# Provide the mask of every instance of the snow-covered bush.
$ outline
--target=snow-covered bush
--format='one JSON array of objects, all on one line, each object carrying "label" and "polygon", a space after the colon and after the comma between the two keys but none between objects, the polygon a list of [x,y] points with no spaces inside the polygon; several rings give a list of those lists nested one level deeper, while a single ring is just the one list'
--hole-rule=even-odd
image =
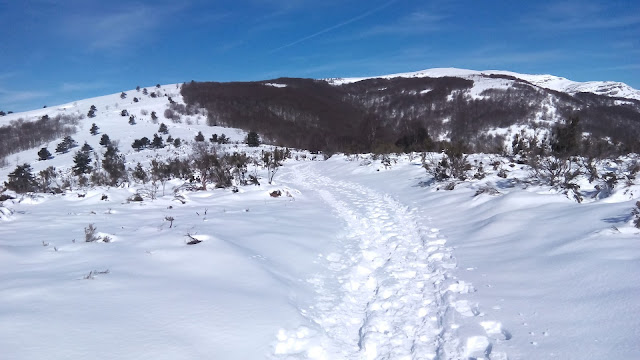
[{"label": "snow-covered bush", "polygon": [[460,180],[467,180],[467,171],[471,169],[471,166],[468,161],[468,155],[463,154],[461,151],[449,148],[443,153],[439,161],[432,157],[430,159],[423,162],[423,166],[427,171],[437,181],[443,181],[451,179]]},{"label": "snow-covered bush", "polygon": [[139,193],[137,193],[128,198],[128,201],[133,202],[142,202],[143,200],[143,198],[141,194]]},{"label": "snow-covered bush", "polygon": [[84,230],[85,236],[85,242],[94,242],[100,240],[100,237],[96,235],[97,228],[93,224],[89,224]]},{"label": "snow-covered bush", "polygon": [[640,229],[640,201],[637,201],[635,205],[636,205],[636,207],[632,212],[633,217],[634,215],[633,223],[635,227]]},{"label": "snow-covered bush", "polygon": [[576,177],[582,173],[581,167],[579,165],[573,158],[567,159],[568,160],[549,156],[551,157],[538,158],[534,161],[530,162],[533,177],[551,186],[570,184]]},{"label": "snow-covered bush", "polygon": [[180,115],[172,110],[170,109],[166,109],[164,112],[164,117],[171,120],[175,123],[179,123],[180,121]]}]

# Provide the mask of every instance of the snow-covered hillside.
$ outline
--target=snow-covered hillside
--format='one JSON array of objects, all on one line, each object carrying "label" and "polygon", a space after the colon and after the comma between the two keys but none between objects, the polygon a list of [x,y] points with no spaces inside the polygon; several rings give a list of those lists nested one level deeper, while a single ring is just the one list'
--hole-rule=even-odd
[{"label": "snow-covered hillside", "polygon": [[[157,92],[157,97],[145,95],[140,91],[133,90],[125,91],[126,98],[122,99],[120,93],[82,100],[66,104],[26,112],[10,114],[0,118],[0,126],[7,125],[16,120],[33,121],[46,115],[52,118],[60,114],[82,117],[73,138],[81,146],[85,141],[98,152],[104,149],[99,143],[102,135],[107,134],[111,139],[119,142],[119,147],[131,165],[137,162],[147,163],[156,155],[162,158],[183,155],[190,150],[189,146],[178,148],[169,146],[159,151],[147,151],[137,152],[130,146],[135,139],[146,137],[150,139],[158,132],[159,124],[163,123],[168,127],[169,133],[173,138],[180,138],[185,141],[191,141],[200,130],[208,137],[212,134],[224,134],[233,142],[243,141],[247,133],[241,130],[207,126],[206,114],[198,114],[191,116],[182,116],[180,124],[164,117],[164,113],[169,104],[168,97],[178,103],[182,103],[179,85],[172,84],[159,87],[148,87],[148,93]],[[64,154],[55,153],[56,145],[61,139],[41,144],[53,154],[53,160],[37,161],[40,147],[14,154],[7,158],[10,166],[0,169],[0,178],[5,179],[7,174],[17,165],[25,162],[31,164],[36,173],[52,165],[58,169],[70,169],[73,164],[73,157],[76,149]],[[97,109],[94,119],[86,116],[93,104]],[[90,128],[94,122],[99,128],[99,134],[90,135]],[[135,125],[129,125],[129,116],[135,116]],[[152,112],[156,112],[157,120],[152,119]],[[127,110],[128,116],[122,116],[122,110]],[[136,97],[138,102],[133,101]]]},{"label": "snow-covered hillside", "polygon": [[[562,77],[550,75],[540,75],[522,74],[508,71],[492,70],[479,71],[454,68],[433,68],[414,72],[385,75],[372,77],[327,79],[331,84],[338,85],[350,83],[372,78],[380,78],[389,79],[399,77],[413,78],[428,77],[458,77],[473,80],[477,82],[484,82],[493,80],[486,75],[508,75],[523,80],[540,87],[557,91],[573,94],[581,92],[587,92],[605,96],[616,97],[640,100],[640,91],[620,82],[604,81],[575,82]],[[487,87],[486,83],[479,86]]]},{"label": "snow-covered hillside", "polygon": [[[640,271],[640,231],[632,225],[640,188],[635,177],[636,155],[594,164],[599,174],[614,174],[591,182],[585,172],[574,181],[585,200],[576,203],[569,190],[532,179],[531,168],[503,156],[478,154],[470,156],[467,181],[438,182],[423,166],[437,164],[443,154],[333,156],[329,158],[296,150],[268,185],[267,171],[258,160],[253,167],[262,185],[197,191],[183,186],[188,181],[174,178],[156,196],[130,202],[131,196],[149,188],[150,184],[132,181],[113,187],[76,185],[60,194],[16,194],[0,203],[0,346],[2,359],[112,359],[116,358],[199,359],[634,359],[640,352],[640,318],[640,284],[632,280]],[[195,134],[225,134],[233,140],[219,151],[259,154],[273,146],[246,147],[242,130],[207,126],[205,114],[183,115],[177,123],[162,117],[170,101],[183,102],[176,84],[150,89],[160,94],[155,99],[133,90],[107,96],[0,118],[3,124],[19,118],[32,120],[61,113],[83,115],[95,104],[97,117],[81,119],[74,139],[102,153],[100,134],[106,134],[119,143],[129,169],[139,162],[148,170],[151,160],[189,156]],[[10,165],[0,169],[2,183],[17,164],[28,162],[36,172],[51,166],[69,174],[74,151],[37,162],[39,147],[9,156]],[[184,139],[183,146],[133,151],[132,140],[157,133],[160,121],[168,125],[171,137]],[[99,241],[85,242],[92,226]],[[135,116],[136,125],[130,125],[122,110]],[[92,122],[100,128],[98,136],[89,133]],[[61,138],[50,143],[51,153]],[[155,110],[158,123],[150,118]]]}]

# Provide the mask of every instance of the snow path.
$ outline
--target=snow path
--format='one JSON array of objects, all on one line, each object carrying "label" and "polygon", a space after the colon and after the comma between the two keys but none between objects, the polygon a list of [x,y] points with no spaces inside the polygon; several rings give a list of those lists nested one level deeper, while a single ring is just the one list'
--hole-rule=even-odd
[{"label": "snow path", "polygon": [[[275,346],[275,358],[346,359],[456,359],[471,356],[487,357],[492,350],[489,338],[481,336],[469,338],[463,349],[455,331],[456,294],[474,291],[470,284],[456,280],[451,271],[457,266],[451,251],[437,229],[420,227],[409,209],[389,196],[352,182],[335,181],[312,170],[309,165],[303,164],[293,171],[293,183],[309,190],[315,190],[346,224],[346,233],[343,239],[344,252],[340,254],[333,253],[322,257],[329,271],[308,280],[317,291],[317,303],[307,309],[300,309],[301,314],[309,321],[309,325],[293,330],[280,329]],[[504,354],[492,354],[499,358]]]}]

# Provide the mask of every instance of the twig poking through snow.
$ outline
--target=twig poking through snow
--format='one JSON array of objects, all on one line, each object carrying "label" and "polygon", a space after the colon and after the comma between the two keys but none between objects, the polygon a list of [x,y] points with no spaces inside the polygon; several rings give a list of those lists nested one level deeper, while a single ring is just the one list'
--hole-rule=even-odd
[{"label": "twig poking through snow", "polygon": [[188,233],[184,236],[186,236],[190,239],[187,243],[187,245],[194,245],[199,243],[203,241],[192,236],[192,235]]}]

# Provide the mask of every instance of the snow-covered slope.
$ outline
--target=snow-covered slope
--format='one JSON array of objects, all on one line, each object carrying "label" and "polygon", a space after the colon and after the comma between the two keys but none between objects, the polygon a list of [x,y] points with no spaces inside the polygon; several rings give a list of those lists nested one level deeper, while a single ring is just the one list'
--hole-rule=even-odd
[{"label": "snow-covered slope", "polygon": [[[169,146],[157,151],[136,151],[130,146],[134,140],[144,137],[151,139],[158,131],[160,122],[167,125],[171,137],[191,141],[200,130],[208,138],[215,133],[219,135],[224,133],[233,142],[243,141],[246,135],[243,130],[208,126],[206,116],[202,113],[191,116],[182,116],[179,124],[163,116],[169,105],[168,97],[178,103],[183,103],[179,88],[175,83],[159,87],[148,87],[148,93],[155,92],[159,95],[155,98],[135,90],[124,91],[128,95],[123,100],[120,93],[81,100],[66,104],[25,112],[10,114],[0,118],[0,126],[8,124],[19,119],[26,121],[34,121],[47,114],[51,119],[58,115],[68,115],[82,118],[79,122],[76,133],[71,136],[81,146],[85,141],[98,152],[105,151],[99,142],[102,135],[107,134],[111,139],[119,142],[119,148],[128,160],[129,165],[135,165],[138,161],[146,165],[157,152],[163,158],[187,154],[189,147],[176,148]],[[44,143],[31,149],[7,156],[7,160],[10,166],[0,169],[0,179],[6,179],[6,175],[18,164],[30,163],[36,173],[50,166],[60,169],[69,169],[73,164],[73,157],[78,147],[64,154],[55,153],[56,145],[62,139],[57,139],[48,143]],[[38,157],[37,153],[41,147],[47,147],[54,157],[45,161],[36,161]],[[90,127],[94,122],[99,128],[99,135],[90,135]],[[97,109],[94,119],[86,116],[93,104]],[[128,124],[130,115],[135,117],[135,125]],[[150,116],[154,111],[158,119],[154,121]],[[121,116],[123,110],[128,112],[128,116]],[[133,101],[137,98],[138,102]]]},{"label": "snow-covered slope", "polygon": [[524,80],[540,87],[570,94],[574,94],[580,92],[587,92],[605,96],[626,98],[640,100],[640,91],[620,82],[604,81],[576,82],[565,78],[551,75],[537,75],[521,74],[509,71],[491,70],[481,71],[453,68],[434,68],[420,71],[370,77],[352,78],[343,78],[327,79],[327,81],[335,85],[350,83],[372,78],[383,78],[387,79],[399,77],[413,78],[428,77],[459,77],[469,79],[476,81],[487,81],[486,75],[507,75]]},{"label": "snow-covered slope", "polygon": [[521,74],[505,71],[489,71],[483,73],[503,74],[512,76],[524,80],[541,87],[566,93],[573,94],[581,92],[585,92],[612,97],[626,98],[640,100],[640,90],[635,89],[626,84],[621,82],[605,81],[600,81],[578,82],[569,80],[565,78],[551,75],[535,75]]},{"label": "snow-covered slope", "polygon": [[[263,185],[228,189],[186,190],[179,179],[170,180],[156,198],[132,203],[130,195],[149,189],[149,184],[131,182],[118,187],[75,186],[61,194],[22,195],[0,202],[0,346],[2,359],[106,359],[125,358],[182,359],[589,359],[634,359],[640,352],[638,337],[640,305],[640,285],[632,280],[640,271],[640,232],[631,223],[640,188],[625,169],[638,159],[631,157],[596,164],[600,173],[612,172],[620,179],[607,198],[595,197],[599,190],[582,175],[577,179],[586,199],[581,205],[554,188],[530,181],[531,169],[498,156],[471,155],[473,167],[484,164],[486,177],[458,183],[452,191],[445,191],[422,166],[421,158],[413,154],[376,160],[372,155],[321,157],[301,151],[278,172],[273,185],[264,181],[267,172],[261,165],[254,168]],[[260,152],[271,147],[246,148],[243,130],[207,126],[204,114],[182,116],[178,123],[162,117],[170,96],[179,103],[183,102],[174,84],[158,88],[161,97],[151,98],[131,89],[124,100],[115,94],[2,118],[2,122],[63,114],[85,115],[92,104],[98,108],[96,118],[83,118],[73,139],[103,151],[88,127],[95,122],[113,140],[118,142],[130,168],[140,161],[147,170],[150,160],[189,155],[190,145],[136,152],[130,147],[133,139],[153,136],[160,126],[149,117],[154,110],[173,136],[190,141],[199,130],[206,136],[224,133],[236,142],[223,146],[224,151]],[[50,166],[69,171],[74,153],[55,154],[52,160],[36,161],[38,147],[9,156],[10,165],[0,170],[1,182],[16,164],[31,163],[36,172]],[[85,230],[91,223],[107,241],[85,242]],[[123,109],[136,116],[136,125],[129,125]],[[440,154],[426,154],[425,161],[438,162]],[[269,196],[278,189],[284,196]],[[193,238],[202,242],[187,245]]]},{"label": "snow-covered slope", "polygon": [[[0,347],[9,359],[84,359],[143,358],[166,359],[220,358],[227,359],[551,359],[630,359],[640,352],[637,340],[638,321],[640,286],[631,280],[640,270],[639,232],[629,225],[629,213],[639,186],[619,190],[610,200],[578,204],[545,187],[525,188],[512,180],[528,172],[514,168],[505,180],[489,169],[487,178],[462,184],[452,191],[444,191],[420,168],[420,160],[401,157],[389,168],[367,155],[358,159],[337,156],[327,161],[289,161],[276,179],[278,184],[244,188],[238,193],[220,189],[196,192],[178,191],[182,201],[176,201],[173,194],[140,203],[126,202],[134,188],[85,188],[81,199],[74,191],[62,196],[45,195],[5,201],[0,222]],[[93,223],[101,236],[108,235],[112,242],[85,243],[83,229]],[[268,192],[278,188],[291,195],[273,199]],[[187,246],[188,235],[203,241],[198,245]],[[489,185],[499,192],[477,193]],[[496,159],[477,157],[487,163]]]}]

